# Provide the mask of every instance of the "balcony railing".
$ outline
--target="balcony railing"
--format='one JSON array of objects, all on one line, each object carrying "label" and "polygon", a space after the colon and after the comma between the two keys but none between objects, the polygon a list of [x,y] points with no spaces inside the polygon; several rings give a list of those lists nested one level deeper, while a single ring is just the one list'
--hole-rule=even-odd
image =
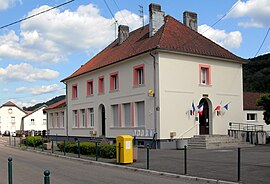
[{"label": "balcony railing", "polygon": [[263,131],[263,125],[248,124],[244,123],[229,122],[229,126],[230,128],[228,129],[233,130],[249,131]]}]

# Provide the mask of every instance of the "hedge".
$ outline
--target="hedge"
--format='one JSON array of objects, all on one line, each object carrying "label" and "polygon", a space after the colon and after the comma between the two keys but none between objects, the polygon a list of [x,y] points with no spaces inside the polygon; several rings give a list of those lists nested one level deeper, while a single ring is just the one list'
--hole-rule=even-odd
[{"label": "hedge", "polygon": [[[27,137],[26,138],[26,144],[29,146],[35,147],[34,146],[36,147],[42,145],[42,137],[40,136],[29,136]],[[46,142],[48,141],[43,141]]]},{"label": "hedge", "polygon": [[[99,146],[98,144],[99,152],[99,157],[106,158],[115,158],[116,156],[116,145],[104,144],[100,144]],[[96,154],[96,147],[95,143],[89,142],[81,142],[80,145],[80,153],[83,155],[88,155],[92,156]],[[78,152],[78,143],[77,143],[73,141],[70,141],[66,142],[66,147],[65,151],[68,152],[77,154]],[[64,149],[64,142],[59,142],[57,145],[61,152],[62,151],[63,153]]]}]

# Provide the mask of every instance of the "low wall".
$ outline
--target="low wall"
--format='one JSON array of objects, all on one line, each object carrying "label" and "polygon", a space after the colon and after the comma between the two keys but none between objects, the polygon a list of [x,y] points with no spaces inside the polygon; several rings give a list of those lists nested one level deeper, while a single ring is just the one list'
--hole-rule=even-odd
[{"label": "low wall", "polygon": [[239,139],[244,142],[248,142],[252,144],[266,144],[266,132],[264,131],[251,131],[235,130],[228,130],[228,135],[235,138]]}]

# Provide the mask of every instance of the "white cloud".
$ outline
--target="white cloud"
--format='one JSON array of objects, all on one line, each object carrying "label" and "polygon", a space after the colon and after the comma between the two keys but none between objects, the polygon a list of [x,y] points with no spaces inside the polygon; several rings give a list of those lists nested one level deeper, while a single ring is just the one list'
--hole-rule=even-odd
[{"label": "white cloud", "polygon": [[1,0],[0,3],[0,10],[5,10],[12,6],[13,6],[18,2],[22,4],[22,1],[20,0]]},{"label": "white cloud", "polygon": [[240,31],[227,32],[224,30],[215,29],[205,24],[198,26],[198,32],[202,34],[206,37],[210,39],[220,45],[230,50],[231,49],[238,48],[241,46],[242,40],[242,35]]},{"label": "white cloud", "polygon": [[53,84],[51,85],[47,85],[46,87],[46,85],[30,87],[26,88],[28,87],[19,87],[15,89],[16,93],[26,92],[30,92],[33,95],[37,95],[59,91],[63,90],[64,93],[65,90],[57,84]]},{"label": "white cloud", "polygon": [[228,15],[227,17],[235,18],[244,17],[248,17],[248,20],[244,21],[239,23],[239,26],[246,27],[266,27],[270,26],[270,18],[269,20],[270,14],[270,1],[268,0],[252,0],[242,1],[240,0],[235,7]]},{"label": "white cloud", "polygon": [[10,99],[9,101],[13,102],[14,104],[21,108],[24,107],[28,107],[33,106],[38,103],[37,100],[33,99],[28,102],[19,101],[16,99]]},{"label": "white cloud", "polygon": [[[56,9],[28,20],[21,23],[20,27],[21,29],[19,34],[17,34],[12,30],[1,36],[0,37],[0,58],[3,57],[17,58],[29,61],[37,61],[45,63],[55,63],[66,59],[71,52],[80,51],[95,53],[95,52],[109,43],[114,39],[115,32],[115,28],[113,24],[114,19],[110,18],[106,18],[101,15],[98,8],[92,4],[79,6],[77,10],[73,11],[68,10],[62,11]],[[139,16],[126,10],[122,10],[121,12],[117,12],[115,16],[119,23],[126,24],[127,21],[131,31],[141,26],[139,19]],[[30,16],[34,14],[45,10],[51,8],[51,7],[45,5],[31,11],[27,14]]]},{"label": "white cloud", "polygon": [[3,88],[2,91],[6,93],[7,92],[10,90],[6,88]]},{"label": "white cloud", "polygon": [[22,63],[20,64],[16,64],[14,65],[10,64],[5,68],[0,68],[0,80],[2,81],[9,82],[20,81],[33,82],[41,80],[50,80],[55,78],[59,76],[59,72],[49,69],[41,69],[35,68],[31,65],[26,63]]}]

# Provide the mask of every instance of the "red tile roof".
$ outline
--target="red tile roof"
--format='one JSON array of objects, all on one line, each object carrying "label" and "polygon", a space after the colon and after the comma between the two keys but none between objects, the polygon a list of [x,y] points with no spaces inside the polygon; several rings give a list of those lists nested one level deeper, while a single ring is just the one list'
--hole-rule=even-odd
[{"label": "red tile roof", "polygon": [[107,47],[68,77],[61,81],[65,81],[72,78],[91,71],[113,64],[143,53],[153,50],[158,49],[174,51],[193,54],[207,56],[222,58],[241,62],[245,60],[235,55],[193,30],[178,21],[172,17],[168,15],[165,19],[165,23],[153,37],[149,37],[149,25],[147,25],[134,31],[130,33],[128,38],[120,45],[118,44],[119,40],[117,39],[109,45]]},{"label": "red tile roof", "polygon": [[58,102],[51,105],[45,108],[44,107],[44,111],[54,109],[61,108],[65,106],[66,104],[66,99],[62,99],[64,100],[58,101]]},{"label": "red tile roof", "polygon": [[4,104],[1,106],[16,106],[13,102],[9,101]]},{"label": "red tile roof", "polygon": [[243,95],[243,106],[244,110],[263,110],[263,108],[259,106],[258,107],[256,103],[257,99],[258,99],[264,94],[262,93],[258,93],[248,92],[244,92]]}]

